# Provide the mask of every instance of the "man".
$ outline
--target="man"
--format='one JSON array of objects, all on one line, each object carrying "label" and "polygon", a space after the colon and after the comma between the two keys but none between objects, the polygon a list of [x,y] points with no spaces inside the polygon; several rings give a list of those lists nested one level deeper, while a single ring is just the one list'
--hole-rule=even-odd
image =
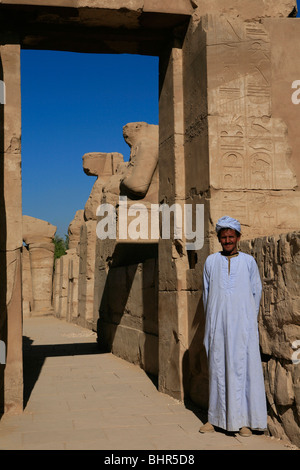
[{"label": "man", "polygon": [[250,436],[253,429],[264,430],[267,426],[267,415],[264,382],[259,347],[259,340],[257,319],[262,291],[262,285],[257,265],[253,257],[237,250],[237,245],[241,235],[241,227],[238,220],[225,216],[218,220],[216,227],[217,235],[223,251],[208,256],[204,266],[203,281],[203,298],[206,320],[204,343],[207,352],[209,371],[209,399],[208,422],[200,428],[200,432],[213,432],[215,426],[228,431],[238,432],[242,436]]}]

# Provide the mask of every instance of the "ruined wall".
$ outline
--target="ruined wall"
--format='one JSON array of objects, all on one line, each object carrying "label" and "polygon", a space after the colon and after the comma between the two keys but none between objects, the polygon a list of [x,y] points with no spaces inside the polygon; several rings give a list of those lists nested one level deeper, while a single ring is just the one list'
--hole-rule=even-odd
[{"label": "ruined wall", "polygon": [[268,406],[268,426],[272,435],[281,438],[288,437],[292,443],[300,447],[300,294],[299,290],[300,270],[300,231],[290,233],[244,241],[240,242],[241,250],[254,256],[257,261],[263,285],[263,292],[259,317],[259,323],[260,341]]}]

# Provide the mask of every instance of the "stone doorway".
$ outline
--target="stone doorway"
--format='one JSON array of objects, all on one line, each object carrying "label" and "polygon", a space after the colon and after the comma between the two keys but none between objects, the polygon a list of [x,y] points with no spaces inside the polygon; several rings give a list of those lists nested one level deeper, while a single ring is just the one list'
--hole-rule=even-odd
[{"label": "stone doorway", "polygon": [[[169,106],[172,115],[175,116],[174,105],[183,106],[180,97],[182,89],[174,86],[174,81],[183,75],[180,49],[192,10],[190,1],[179,1],[170,9],[165,6],[157,7],[156,2],[146,2],[143,8],[127,2],[118,2],[115,8],[103,6],[101,1],[95,8],[75,8],[72,1],[68,7],[57,6],[57,2],[50,2],[45,6],[23,2],[8,2],[1,6],[1,22],[3,26],[1,34],[1,78],[7,85],[7,106],[1,109],[1,128],[3,135],[1,152],[7,165],[2,170],[3,180],[15,183],[3,187],[3,220],[7,221],[2,226],[1,240],[6,262],[3,262],[2,302],[3,306],[2,337],[9,346],[6,365],[1,372],[1,388],[2,392],[1,407],[3,411],[21,411],[23,382],[22,363],[21,251],[22,237],[21,174],[20,170],[21,154],[20,140],[21,132],[20,71],[20,52],[21,48],[63,50],[79,52],[146,54],[160,56],[160,93],[165,99],[163,107]],[[161,121],[160,132],[164,141],[177,130],[168,124],[163,113],[160,109]],[[164,377],[160,384],[167,384]],[[170,94],[164,91],[164,87],[170,90]]]}]

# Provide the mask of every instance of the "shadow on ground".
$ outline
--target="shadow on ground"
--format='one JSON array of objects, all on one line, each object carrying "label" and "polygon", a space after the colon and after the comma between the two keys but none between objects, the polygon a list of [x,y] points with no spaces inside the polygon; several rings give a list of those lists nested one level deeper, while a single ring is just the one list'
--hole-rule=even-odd
[{"label": "shadow on ground", "polygon": [[23,400],[24,398],[24,408],[26,407],[32,391],[38,379],[46,358],[49,357],[70,356],[94,354],[99,354],[103,353],[99,349],[97,343],[74,343],[60,344],[38,345],[33,345],[33,341],[27,336],[23,336],[23,359],[24,393]]}]

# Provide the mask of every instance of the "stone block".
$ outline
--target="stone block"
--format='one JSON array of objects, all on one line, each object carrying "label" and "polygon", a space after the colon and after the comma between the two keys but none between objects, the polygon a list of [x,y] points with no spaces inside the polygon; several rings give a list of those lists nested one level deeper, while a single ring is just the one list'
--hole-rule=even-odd
[{"label": "stone block", "polygon": [[275,377],[274,391],[275,401],[276,405],[289,406],[293,404],[294,400],[294,394],[292,381],[292,377],[291,373],[287,370],[278,362],[277,363]]}]

